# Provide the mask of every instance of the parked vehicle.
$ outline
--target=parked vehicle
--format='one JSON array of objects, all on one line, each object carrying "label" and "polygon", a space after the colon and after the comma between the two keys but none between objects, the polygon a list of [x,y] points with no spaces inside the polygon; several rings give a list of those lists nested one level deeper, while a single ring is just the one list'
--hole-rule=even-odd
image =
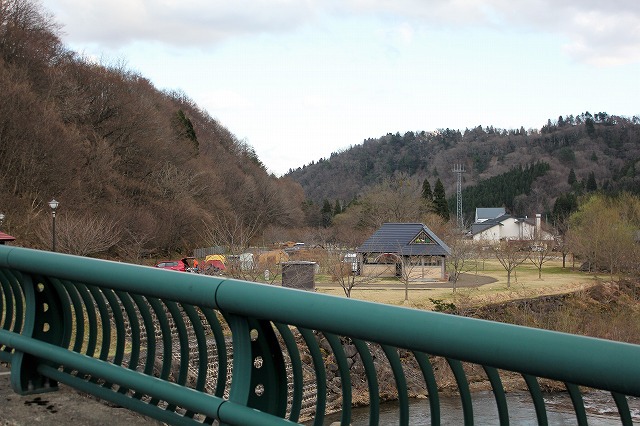
[{"label": "parked vehicle", "polygon": [[162,261],[155,265],[155,267],[165,269],[178,271],[183,272],[193,272],[196,270],[189,263],[189,259],[195,259],[186,257],[179,260],[170,260]]}]

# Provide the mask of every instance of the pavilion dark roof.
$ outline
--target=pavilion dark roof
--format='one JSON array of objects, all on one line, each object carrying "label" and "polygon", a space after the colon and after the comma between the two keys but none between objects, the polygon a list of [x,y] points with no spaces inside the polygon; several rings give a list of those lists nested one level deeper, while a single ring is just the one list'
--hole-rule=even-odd
[{"label": "pavilion dark roof", "polygon": [[[450,255],[450,248],[425,225],[421,223],[384,223],[378,230],[357,249],[357,253],[394,253],[407,256],[412,255],[419,255],[442,256]],[[427,244],[411,243],[423,230],[434,243]]]}]

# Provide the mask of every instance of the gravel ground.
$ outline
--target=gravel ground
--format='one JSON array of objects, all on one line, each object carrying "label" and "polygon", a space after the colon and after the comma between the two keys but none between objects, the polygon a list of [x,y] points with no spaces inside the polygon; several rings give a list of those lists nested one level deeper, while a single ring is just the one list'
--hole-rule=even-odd
[{"label": "gravel ground", "polygon": [[165,424],[148,418],[123,408],[112,405],[81,393],[64,385],[60,385],[58,391],[22,396],[12,390],[10,382],[10,371],[3,363],[0,367],[0,426],[37,425],[68,425],[81,426],[122,425],[133,426],[152,425],[162,425]]}]

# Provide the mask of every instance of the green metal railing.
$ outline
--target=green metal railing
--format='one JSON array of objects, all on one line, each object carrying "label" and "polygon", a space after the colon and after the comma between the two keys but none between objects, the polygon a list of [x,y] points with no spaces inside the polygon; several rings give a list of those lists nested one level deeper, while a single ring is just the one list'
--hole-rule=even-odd
[{"label": "green metal railing", "polygon": [[[510,423],[502,375],[518,373],[529,389],[539,425],[549,423],[539,378],[563,381],[571,398],[578,424],[587,424],[587,413],[581,393],[586,387],[610,392],[623,424],[633,424],[627,398],[640,396],[640,346],[367,302],[223,278],[173,272],[146,267],[0,245],[0,361],[11,363],[11,382],[15,391],[22,394],[50,391],[60,382],[170,424],[221,424],[258,425],[299,423],[322,425],[327,412],[339,409],[342,424],[350,424],[353,401],[367,395],[371,424],[377,424],[381,399],[380,364],[383,360],[395,383],[400,424],[409,424],[408,364],[414,365],[428,396],[431,423],[440,424],[439,386],[434,361],[444,358],[459,391],[466,424],[473,424],[473,400],[468,377],[469,366],[479,366],[492,386],[500,424]],[[366,391],[356,391],[355,378],[365,377]],[[359,376],[354,371],[354,362],[363,367]]]}]

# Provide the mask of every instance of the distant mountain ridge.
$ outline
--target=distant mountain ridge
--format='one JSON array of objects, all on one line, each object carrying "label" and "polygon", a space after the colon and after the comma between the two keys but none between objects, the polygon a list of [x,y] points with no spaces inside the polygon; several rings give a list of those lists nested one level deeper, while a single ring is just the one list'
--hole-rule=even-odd
[{"label": "distant mountain ridge", "polygon": [[527,214],[550,210],[556,197],[573,189],[568,178],[572,169],[578,182],[585,182],[592,174],[598,187],[610,192],[625,190],[638,193],[640,187],[640,117],[623,117],[602,112],[593,114],[585,112],[575,116],[571,115],[548,121],[540,130],[507,130],[481,126],[463,131],[442,128],[433,132],[389,134],[376,139],[367,139],[363,143],[333,154],[329,157],[291,171],[286,175],[301,184],[307,197],[319,204],[325,199],[348,202],[361,194],[371,186],[397,173],[434,181],[439,178],[444,183],[448,197],[455,196],[456,176],[451,170],[457,164],[464,166],[463,188],[470,188],[490,178],[502,175],[513,169],[537,163],[549,164],[548,170],[535,179],[528,194],[518,196],[512,208],[515,213]]}]

